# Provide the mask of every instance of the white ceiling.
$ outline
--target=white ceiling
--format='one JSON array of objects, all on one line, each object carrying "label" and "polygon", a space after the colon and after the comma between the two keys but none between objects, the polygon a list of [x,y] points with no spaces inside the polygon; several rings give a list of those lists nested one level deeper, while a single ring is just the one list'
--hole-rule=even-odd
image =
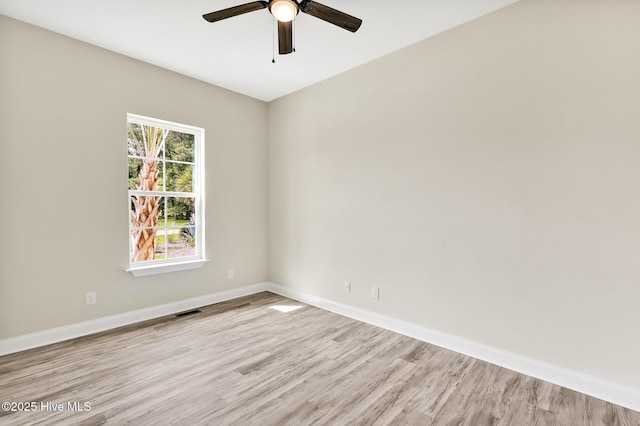
[{"label": "white ceiling", "polygon": [[266,9],[249,13],[214,23],[208,23],[201,16],[206,13],[249,2],[245,0],[0,0],[0,13],[179,73],[265,101],[269,101],[333,76],[517,1],[509,0],[318,0],[321,3],[362,19],[363,23],[358,32],[352,33],[301,12],[295,20],[295,52],[289,55],[276,55],[276,64],[271,63],[273,48],[273,18]]}]

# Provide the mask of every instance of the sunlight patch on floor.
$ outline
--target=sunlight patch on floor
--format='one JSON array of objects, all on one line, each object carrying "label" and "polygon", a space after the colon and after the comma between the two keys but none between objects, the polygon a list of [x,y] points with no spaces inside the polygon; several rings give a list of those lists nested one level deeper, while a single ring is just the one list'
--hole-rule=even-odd
[{"label": "sunlight patch on floor", "polygon": [[291,305],[285,306],[287,305],[273,305],[268,308],[272,309],[285,313],[291,312],[301,308],[303,308],[303,306],[299,305]]}]

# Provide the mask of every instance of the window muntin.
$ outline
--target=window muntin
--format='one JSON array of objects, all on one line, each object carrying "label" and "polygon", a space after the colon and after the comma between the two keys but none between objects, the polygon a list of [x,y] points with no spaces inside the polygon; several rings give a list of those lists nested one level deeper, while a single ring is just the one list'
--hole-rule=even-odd
[{"label": "window muntin", "polygon": [[188,261],[204,260],[204,243],[203,159],[204,129],[128,114],[127,131],[129,199],[129,259],[130,269]]}]

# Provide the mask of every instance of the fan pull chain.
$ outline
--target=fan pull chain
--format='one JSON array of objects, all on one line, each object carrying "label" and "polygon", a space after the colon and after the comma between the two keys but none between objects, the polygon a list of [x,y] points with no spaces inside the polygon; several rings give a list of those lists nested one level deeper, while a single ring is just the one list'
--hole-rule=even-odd
[{"label": "fan pull chain", "polygon": [[296,35],[295,27],[296,29],[295,19],[293,19],[292,24],[292,51],[295,52],[296,52],[295,45],[295,33]]},{"label": "fan pull chain", "polygon": [[275,21],[276,23],[275,17],[272,22],[272,63],[276,64],[275,63]]}]

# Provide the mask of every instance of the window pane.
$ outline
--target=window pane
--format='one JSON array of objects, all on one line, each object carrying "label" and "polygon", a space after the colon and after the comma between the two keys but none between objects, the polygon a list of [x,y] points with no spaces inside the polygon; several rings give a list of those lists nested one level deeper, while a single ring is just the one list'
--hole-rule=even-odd
[{"label": "window pane", "polygon": [[149,160],[147,161],[137,158],[128,157],[129,181],[129,189],[133,190],[156,191],[162,190],[162,182],[163,170],[162,163],[154,160]]},{"label": "window pane", "polygon": [[195,247],[196,240],[195,235],[195,226],[187,226],[179,229],[175,228],[169,228],[168,250],[167,254],[169,258],[173,258],[193,256],[196,254]]},{"label": "window pane", "polygon": [[[195,219],[195,205],[194,198],[187,198],[167,197],[168,226],[187,226],[189,221]],[[174,221],[177,225],[171,225]]]},{"label": "window pane", "polygon": [[128,154],[145,158],[150,158],[159,159],[163,158],[163,146],[162,142],[165,135],[168,135],[168,131],[159,127],[155,127],[146,125],[142,125],[135,123],[128,123]]},{"label": "window pane", "polygon": [[129,189],[134,190],[138,189],[139,183],[140,181],[139,176],[142,165],[142,160],[137,158],[133,158],[129,157],[128,159],[129,181]]},{"label": "window pane", "polygon": [[165,248],[164,243],[165,236],[162,228],[137,228],[132,230],[130,242],[130,255],[131,263],[135,263],[148,261],[165,258],[164,255]]},{"label": "window pane", "polygon": [[162,234],[158,228],[164,229],[165,223],[164,219],[162,215],[164,208],[164,197],[154,196],[137,196],[135,195],[130,197],[130,217],[131,229],[130,252],[132,263],[143,261],[147,261],[156,259],[158,235]]},{"label": "window pane", "polygon": [[164,216],[165,202],[164,197],[154,196],[132,195],[130,198],[130,212],[131,210],[130,219],[132,224],[132,228],[149,228],[159,226],[165,226],[164,221]]},{"label": "window pane", "polygon": [[178,163],[166,162],[166,191],[185,192],[193,192],[193,180],[194,166],[188,164]]},{"label": "window pane", "polygon": [[194,162],[194,135],[171,130],[165,142],[166,151],[165,155],[167,160],[170,160],[186,162]]},{"label": "window pane", "polygon": [[167,242],[166,233],[162,230],[158,230],[155,240],[154,256],[153,260],[163,259],[167,258],[166,254]]},{"label": "window pane", "polygon": [[128,146],[128,155],[144,156],[143,144],[141,143],[142,137],[141,128],[139,124],[132,123],[128,123],[128,130],[127,134]]}]

